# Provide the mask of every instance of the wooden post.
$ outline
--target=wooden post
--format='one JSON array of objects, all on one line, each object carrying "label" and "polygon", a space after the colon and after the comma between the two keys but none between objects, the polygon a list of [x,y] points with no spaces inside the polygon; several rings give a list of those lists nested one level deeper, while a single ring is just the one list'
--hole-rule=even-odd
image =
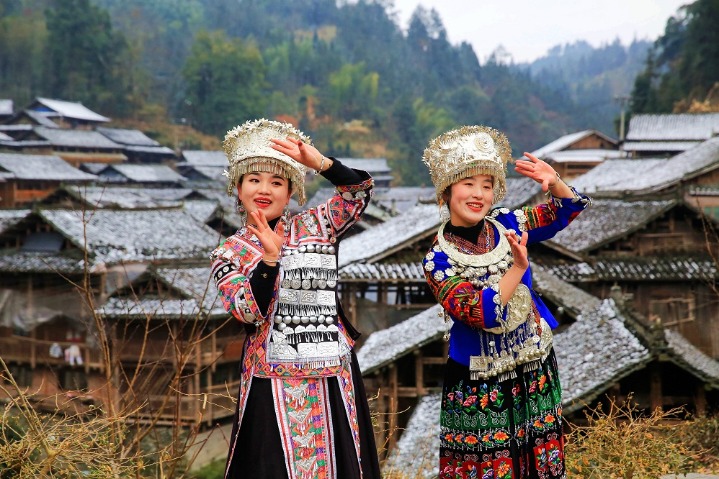
[{"label": "wooden post", "polygon": [[655,363],[651,365],[650,374],[650,403],[652,411],[663,407],[662,391],[661,368],[659,363]]},{"label": "wooden post", "polygon": [[347,289],[347,294],[349,295],[350,315],[350,321],[353,326],[357,326],[357,298],[356,296],[357,292],[357,288],[355,284],[349,283]]},{"label": "wooden post", "polygon": [[391,452],[395,448],[397,441],[397,426],[398,404],[398,377],[396,365],[392,364],[389,367],[389,387],[390,391],[389,406],[389,431],[388,452]]},{"label": "wooden post", "polygon": [[419,348],[413,352],[415,357],[415,377],[416,391],[418,400],[425,395],[424,378],[424,357],[422,352]]},{"label": "wooden post", "polygon": [[706,393],[703,385],[701,382],[696,385],[695,407],[696,411],[696,416],[706,416],[707,410],[707,406]]}]

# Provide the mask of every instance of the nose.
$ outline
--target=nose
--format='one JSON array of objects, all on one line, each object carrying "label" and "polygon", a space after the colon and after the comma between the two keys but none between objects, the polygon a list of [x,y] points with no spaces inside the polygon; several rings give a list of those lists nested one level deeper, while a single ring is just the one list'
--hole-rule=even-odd
[{"label": "nose", "polygon": [[260,193],[269,194],[270,192],[270,181],[262,180],[259,185],[259,191]]}]

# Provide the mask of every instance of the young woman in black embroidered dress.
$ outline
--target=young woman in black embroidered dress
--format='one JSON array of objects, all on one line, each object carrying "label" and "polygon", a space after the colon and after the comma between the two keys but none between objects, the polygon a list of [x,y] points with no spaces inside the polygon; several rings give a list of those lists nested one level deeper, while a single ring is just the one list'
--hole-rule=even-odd
[{"label": "young woman in black embroidered dress", "polygon": [[550,238],[566,226],[589,204],[589,200],[565,184],[548,164],[525,152],[527,159],[515,162],[517,171],[541,184],[551,199],[545,204],[512,212],[505,208],[490,209],[506,194],[505,168],[512,152],[506,137],[495,129],[473,125],[448,132],[431,141],[422,158],[429,168],[438,198],[446,217],[423,263],[428,284],[444,309],[445,319],[452,324],[441,406],[440,479],[496,478],[509,479],[565,477],[561,412],[561,390],[550,328],[557,324],[547,308],[532,290],[527,245]]},{"label": "young woman in black embroidered dress", "polygon": [[[223,144],[228,160],[229,194],[237,187],[238,202],[249,215],[247,224],[212,252],[212,273],[225,308],[248,327],[248,335],[244,345],[238,405],[225,474],[225,478],[278,478],[299,479],[322,478],[379,479],[380,475],[370,415],[362,379],[352,347],[358,334],[343,315],[336,293],[338,240],[359,218],[370,200],[372,180],[366,172],[349,169],[335,159],[323,157],[303,134],[290,125],[266,120],[256,120],[229,131]],[[291,217],[282,213],[287,206],[292,192],[297,192],[300,204],[304,203],[304,177],[307,167],[321,174],[337,187],[338,193],[325,203]]]}]

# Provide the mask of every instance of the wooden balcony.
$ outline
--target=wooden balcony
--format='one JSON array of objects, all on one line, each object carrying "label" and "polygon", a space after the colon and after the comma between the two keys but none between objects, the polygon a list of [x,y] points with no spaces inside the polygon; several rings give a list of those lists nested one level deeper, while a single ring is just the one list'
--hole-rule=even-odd
[{"label": "wooden balcony", "polygon": [[63,366],[68,364],[64,355],[53,357],[50,353],[51,348],[55,343],[64,351],[71,346],[75,346],[79,348],[85,370],[96,369],[103,370],[104,366],[100,350],[89,346],[85,343],[41,340],[20,336],[0,337],[0,356],[6,362],[13,362],[23,364],[29,364],[34,370],[38,365]]}]

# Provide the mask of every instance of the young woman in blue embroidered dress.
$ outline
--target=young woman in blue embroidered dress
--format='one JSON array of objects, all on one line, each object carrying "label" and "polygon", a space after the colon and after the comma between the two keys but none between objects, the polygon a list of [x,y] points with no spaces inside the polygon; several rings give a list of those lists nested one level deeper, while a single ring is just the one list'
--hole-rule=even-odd
[{"label": "young woman in blue embroidered dress", "polygon": [[509,142],[500,131],[484,126],[469,126],[448,132],[431,141],[422,158],[429,169],[444,219],[433,244],[423,261],[427,282],[444,310],[445,319],[451,323],[449,353],[445,373],[441,407],[440,478],[454,479],[475,478],[565,478],[561,410],[561,390],[550,328],[558,324],[532,288],[527,245],[550,238],[567,226],[591,201],[565,184],[551,166],[526,152],[526,160],[517,160],[515,168],[517,172],[538,182],[551,197],[546,204],[511,212],[505,208],[491,208],[506,195],[505,167],[512,154]]},{"label": "young woman in blue embroidered dress", "polygon": [[[212,252],[212,273],[225,309],[246,325],[248,332],[244,347],[237,409],[225,474],[225,478],[352,479],[380,478],[377,454],[364,386],[352,347],[358,334],[343,315],[336,293],[338,240],[359,218],[371,198],[372,178],[365,172],[349,169],[335,159],[324,157],[303,134],[289,124],[257,119],[227,132],[223,146],[228,158],[228,194],[237,189],[238,205],[249,214],[247,224]],[[304,203],[304,177],[308,167],[337,186],[338,193],[325,203],[291,217],[283,213],[293,192],[297,192],[299,204]]]}]

